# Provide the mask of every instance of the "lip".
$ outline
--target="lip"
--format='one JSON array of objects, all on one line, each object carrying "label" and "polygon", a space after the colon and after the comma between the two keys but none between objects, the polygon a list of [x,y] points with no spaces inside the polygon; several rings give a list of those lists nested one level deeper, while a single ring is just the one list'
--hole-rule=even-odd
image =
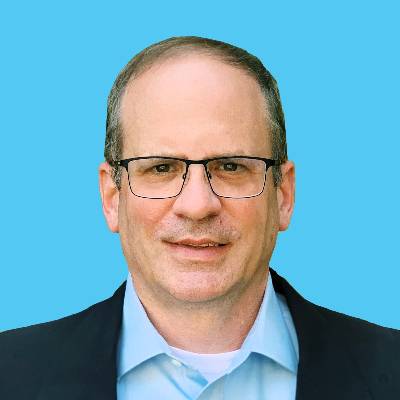
[{"label": "lip", "polygon": [[189,238],[185,238],[187,239],[182,239],[176,242],[172,242],[175,244],[186,245],[192,245],[197,246],[211,243],[214,244],[226,244],[212,239],[210,238],[195,239]]},{"label": "lip", "polygon": [[[186,241],[181,241],[176,243],[164,242],[167,246],[172,255],[182,258],[186,258],[199,261],[214,261],[226,254],[230,247],[230,244],[226,244],[218,246],[212,247],[199,247],[197,248],[183,243]],[[196,244],[217,243],[209,240],[202,243],[198,240]],[[194,244],[195,241],[190,240],[190,243]]]}]

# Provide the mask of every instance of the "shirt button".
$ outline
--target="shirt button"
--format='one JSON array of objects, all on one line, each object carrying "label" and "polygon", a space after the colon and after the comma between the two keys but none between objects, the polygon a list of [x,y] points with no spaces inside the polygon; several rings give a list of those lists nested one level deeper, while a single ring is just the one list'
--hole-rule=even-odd
[{"label": "shirt button", "polygon": [[175,359],[173,359],[172,358],[171,363],[177,367],[181,367],[182,365],[183,364],[179,361]]}]

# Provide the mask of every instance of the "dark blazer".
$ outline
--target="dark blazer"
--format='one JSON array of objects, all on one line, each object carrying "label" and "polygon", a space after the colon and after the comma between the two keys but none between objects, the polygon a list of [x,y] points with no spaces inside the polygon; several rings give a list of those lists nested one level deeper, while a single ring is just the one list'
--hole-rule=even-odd
[{"label": "dark blazer", "polygon": [[[81,312],[59,320],[0,333],[0,400],[116,400],[116,350],[121,322],[125,284],[124,282],[112,297]],[[382,327],[317,306],[304,299],[282,278],[275,271],[270,270],[275,290],[285,296],[293,318],[298,337],[300,357],[298,371],[296,400],[400,400],[400,331]]]}]

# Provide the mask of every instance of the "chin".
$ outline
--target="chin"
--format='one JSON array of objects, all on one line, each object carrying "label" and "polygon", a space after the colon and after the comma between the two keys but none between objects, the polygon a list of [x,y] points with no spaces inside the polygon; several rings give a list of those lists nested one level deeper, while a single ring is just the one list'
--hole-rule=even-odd
[{"label": "chin", "polygon": [[174,282],[169,281],[164,287],[173,298],[181,302],[196,303],[201,303],[214,301],[222,297],[226,296],[232,286],[220,279],[215,279],[215,275],[212,273],[214,279],[208,276],[197,276],[200,275],[205,275],[197,273],[196,276],[190,277],[186,277],[183,279],[178,279]]}]

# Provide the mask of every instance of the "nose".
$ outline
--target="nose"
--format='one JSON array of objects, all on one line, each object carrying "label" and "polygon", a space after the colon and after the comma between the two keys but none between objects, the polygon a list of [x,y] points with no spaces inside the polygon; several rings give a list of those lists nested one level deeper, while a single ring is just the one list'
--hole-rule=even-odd
[{"label": "nose", "polygon": [[201,220],[205,218],[217,215],[220,212],[221,206],[220,198],[213,193],[206,175],[205,167],[202,165],[191,164],[188,169],[184,185],[180,194],[176,199],[173,205],[173,210],[176,215],[194,220]]}]

